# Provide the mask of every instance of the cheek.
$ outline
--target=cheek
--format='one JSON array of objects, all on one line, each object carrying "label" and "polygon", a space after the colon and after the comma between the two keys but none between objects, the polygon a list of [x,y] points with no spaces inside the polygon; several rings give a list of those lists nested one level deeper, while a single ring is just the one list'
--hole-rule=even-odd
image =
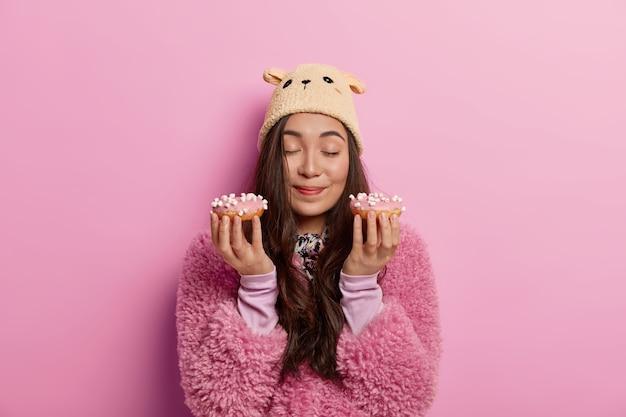
[{"label": "cheek", "polygon": [[286,159],[283,166],[285,178],[287,182],[291,183],[296,174],[295,172],[296,170],[294,169],[292,170],[287,161]]},{"label": "cheek", "polygon": [[345,183],[346,179],[347,179],[349,167],[349,163],[348,159],[342,160],[338,162],[332,165],[329,170],[329,175],[333,178],[334,182],[341,183]]}]

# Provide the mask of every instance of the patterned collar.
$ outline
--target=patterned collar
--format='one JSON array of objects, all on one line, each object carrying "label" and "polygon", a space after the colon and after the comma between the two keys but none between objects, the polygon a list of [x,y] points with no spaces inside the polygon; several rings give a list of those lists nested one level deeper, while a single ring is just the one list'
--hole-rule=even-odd
[{"label": "patterned collar", "polygon": [[316,272],[316,263],[319,253],[323,248],[327,238],[328,229],[326,227],[322,234],[308,233],[303,234],[297,233],[297,241],[294,250],[294,263],[303,270],[309,279],[312,280]]}]

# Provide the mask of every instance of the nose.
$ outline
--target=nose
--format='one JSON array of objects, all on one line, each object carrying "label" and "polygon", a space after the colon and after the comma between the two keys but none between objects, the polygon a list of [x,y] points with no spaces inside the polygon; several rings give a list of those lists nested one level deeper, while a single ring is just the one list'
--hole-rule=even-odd
[{"label": "nose", "polygon": [[321,175],[321,169],[320,165],[317,160],[314,152],[303,151],[301,161],[298,167],[298,174],[307,178],[312,178]]},{"label": "nose", "polygon": [[307,79],[301,81],[302,83],[303,85],[304,83],[304,88],[306,89],[307,84],[311,82],[311,80]]}]

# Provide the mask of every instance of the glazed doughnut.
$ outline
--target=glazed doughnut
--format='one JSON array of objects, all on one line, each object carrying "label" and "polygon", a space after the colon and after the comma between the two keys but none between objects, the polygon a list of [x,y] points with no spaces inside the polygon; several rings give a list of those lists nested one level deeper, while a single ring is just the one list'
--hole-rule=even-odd
[{"label": "glazed doughnut", "polygon": [[242,193],[238,196],[232,193],[214,199],[214,200],[211,204],[212,208],[211,213],[214,213],[218,215],[220,219],[224,216],[228,216],[231,220],[236,216],[240,216],[242,220],[250,220],[255,216],[261,217],[264,211],[268,209],[268,201],[260,195],[257,195],[253,193]]},{"label": "glazed doughnut", "polygon": [[358,214],[365,219],[369,211],[374,211],[377,217],[383,212],[390,216],[393,214],[400,216],[406,209],[406,207],[402,205],[402,199],[396,195],[390,197],[381,192],[371,193],[365,193],[361,192],[355,196],[351,194],[349,197],[350,199],[350,207],[353,214]]}]

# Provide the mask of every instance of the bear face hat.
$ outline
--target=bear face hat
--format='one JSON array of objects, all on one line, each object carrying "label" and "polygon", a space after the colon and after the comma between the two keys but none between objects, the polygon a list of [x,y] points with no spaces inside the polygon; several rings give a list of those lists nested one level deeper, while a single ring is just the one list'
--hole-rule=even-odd
[{"label": "bear face hat", "polygon": [[320,113],[336,118],[346,126],[354,136],[359,155],[361,155],[363,148],[358,122],[352,99],[352,93],[361,94],[365,92],[366,88],[364,84],[353,75],[342,71],[330,65],[318,64],[305,64],[297,66],[291,73],[273,67],[264,71],[263,76],[265,81],[276,86],[271,98],[259,136],[258,143],[259,150],[263,146],[267,133],[282,117],[296,113]]}]

